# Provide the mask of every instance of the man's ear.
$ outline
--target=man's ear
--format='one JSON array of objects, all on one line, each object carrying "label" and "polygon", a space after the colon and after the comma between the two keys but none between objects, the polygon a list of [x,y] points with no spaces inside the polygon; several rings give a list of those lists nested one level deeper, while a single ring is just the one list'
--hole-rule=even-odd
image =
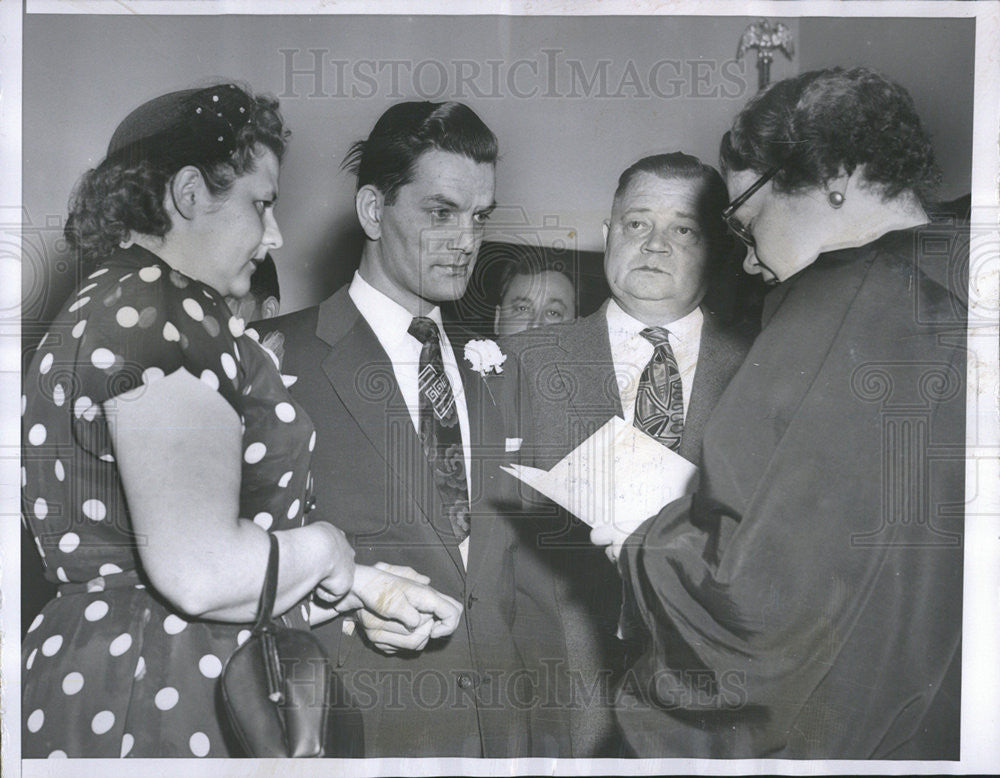
[{"label": "man's ear", "polygon": [[356,195],[355,202],[357,216],[362,227],[368,238],[372,240],[378,240],[381,236],[381,221],[384,205],[384,196],[380,190],[371,184],[360,187]]},{"label": "man's ear", "polygon": [[610,227],[610,220],[607,219],[602,222],[602,230],[605,246],[605,251],[607,248],[607,244],[609,235]]},{"label": "man's ear", "polygon": [[201,173],[195,166],[185,166],[174,175],[168,186],[170,198],[174,210],[185,220],[191,220],[194,216],[196,206],[202,204],[202,200],[206,199],[208,192]]},{"label": "man's ear", "polygon": [[494,334],[499,337],[500,334],[499,329],[501,313],[501,305],[495,306],[494,327]]},{"label": "man's ear", "polygon": [[272,295],[265,298],[260,307],[261,319],[269,319],[278,316],[280,309],[279,299]]}]

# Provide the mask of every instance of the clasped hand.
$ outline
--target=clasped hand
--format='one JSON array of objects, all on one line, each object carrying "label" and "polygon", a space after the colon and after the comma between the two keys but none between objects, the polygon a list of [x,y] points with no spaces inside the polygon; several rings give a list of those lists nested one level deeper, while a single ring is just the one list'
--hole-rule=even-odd
[{"label": "clasped hand", "polygon": [[[429,586],[429,578],[407,567],[378,562],[373,566],[359,565],[355,567],[353,584],[347,594],[338,598],[334,606],[339,613],[358,610],[357,617],[369,641],[379,650],[387,654],[393,654],[400,650],[421,651],[431,639],[450,635],[457,627],[462,611],[461,603]],[[331,599],[337,592],[331,592],[321,584],[316,590],[321,599]]]}]

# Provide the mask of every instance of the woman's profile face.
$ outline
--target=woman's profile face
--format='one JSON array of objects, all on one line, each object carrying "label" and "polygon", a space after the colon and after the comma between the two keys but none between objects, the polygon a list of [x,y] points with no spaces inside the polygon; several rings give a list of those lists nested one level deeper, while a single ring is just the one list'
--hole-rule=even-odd
[{"label": "woman's profile face", "polygon": [[[829,215],[825,196],[818,190],[790,193],[775,192],[772,180],[768,182],[752,195],[733,215],[753,237],[755,245],[748,248],[743,267],[748,274],[760,274],[766,283],[773,284],[784,281],[812,263],[820,253],[816,240],[816,225]],[[760,178],[760,172],[749,170],[727,172],[726,182],[731,202],[739,197]]]},{"label": "woman's profile face", "polygon": [[268,252],[280,248],[283,240],[275,218],[274,209],[278,194],[279,163],[274,152],[259,146],[254,169],[236,179],[228,191],[210,201],[196,211],[194,229],[199,238],[197,263],[199,279],[216,289],[220,294],[241,297],[249,293],[252,273]]}]

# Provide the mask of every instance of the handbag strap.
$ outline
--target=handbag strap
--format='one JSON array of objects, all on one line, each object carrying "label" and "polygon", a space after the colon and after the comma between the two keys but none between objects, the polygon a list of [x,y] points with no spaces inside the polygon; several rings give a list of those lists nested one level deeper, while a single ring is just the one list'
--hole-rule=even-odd
[{"label": "handbag strap", "polygon": [[267,625],[270,623],[276,597],[278,568],[279,564],[279,547],[277,539],[274,534],[268,533],[270,547],[264,583],[260,597],[257,617],[251,632],[256,634],[266,629]]}]

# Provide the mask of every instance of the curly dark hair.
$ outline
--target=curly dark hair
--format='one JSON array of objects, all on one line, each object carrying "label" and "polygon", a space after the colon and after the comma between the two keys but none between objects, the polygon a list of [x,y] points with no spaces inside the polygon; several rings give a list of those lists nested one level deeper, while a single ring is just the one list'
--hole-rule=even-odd
[{"label": "curly dark hair", "polygon": [[[162,237],[171,229],[171,220],[163,204],[167,186],[178,170],[190,164],[198,168],[209,191],[217,197],[228,191],[238,177],[254,171],[260,146],[272,151],[281,161],[290,135],[273,96],[255,95],[238,85],[225,84],[163,96],[135,110],[116,130],[107,158],[97,167],[83,174],[70,197],[65,236],[70,246],[77,250],[84,265],[91,265],[112,253],[132,232]],[[192,122],[189,109],[198,111],[208,92],[225,88],[228,102],[238,107],[242,123],[234,125],[221,114]],[[227,142],[215,147],[207,141],[223,141],[223,136],[215,137],[221,125]],[[134,137],[118,141],[129,122],[128,130]]]},{"label": "curly dark hair", "polygon": [[776,167],[778,171],[773,180],[778,191],[791,192],[824,185],[844,171],[849,175],[862,165],[864,179],[878,189],[883,198],[889,199],[911,190],[925,203],[929,201],[940,178],[929,136],[923,128],[907,90],[870,69],[861,67],[847,70],[840,68],[811,71],[777,82],[753,98],[735,120],[731,130],[723,136],[719,160],[724,171],[752,170],[761,173]]}]

